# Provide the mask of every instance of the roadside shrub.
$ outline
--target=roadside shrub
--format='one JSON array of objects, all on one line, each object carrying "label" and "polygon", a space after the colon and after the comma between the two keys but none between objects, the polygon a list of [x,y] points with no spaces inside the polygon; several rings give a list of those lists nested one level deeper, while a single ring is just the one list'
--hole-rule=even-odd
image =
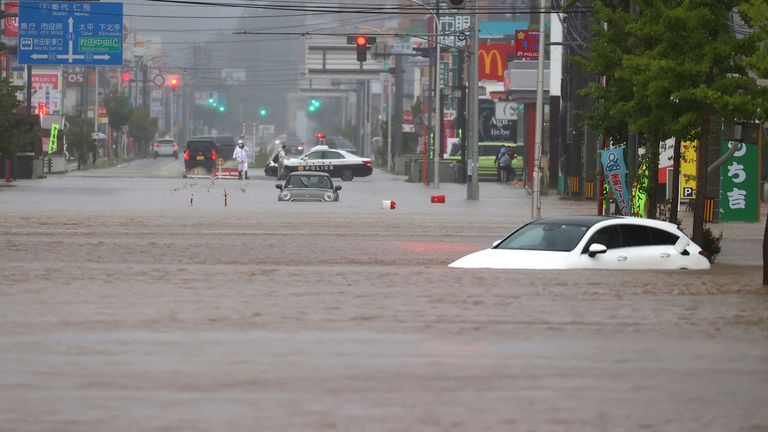
[{"label": "roadside shrub", "polygon": [[709,226],[705,226],[703,230],[703,243],[701,246],[706,253],[710,263],[714,263],[719,253],[721,252],[721,248],[720,244],[723,237],[722,230],[716,236]]}]

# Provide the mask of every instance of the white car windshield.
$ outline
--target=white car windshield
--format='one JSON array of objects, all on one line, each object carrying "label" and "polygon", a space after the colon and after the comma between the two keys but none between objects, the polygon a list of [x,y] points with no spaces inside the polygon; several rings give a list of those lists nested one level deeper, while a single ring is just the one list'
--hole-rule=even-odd
[{"label": "white car windshield", "polygon": [[497,249],[514,249],[533,250],[556,251],[571,251],[576,247],[588,229],[586,226],[557,223],[531,223],[519,229],[505,239],[496,246]]}]

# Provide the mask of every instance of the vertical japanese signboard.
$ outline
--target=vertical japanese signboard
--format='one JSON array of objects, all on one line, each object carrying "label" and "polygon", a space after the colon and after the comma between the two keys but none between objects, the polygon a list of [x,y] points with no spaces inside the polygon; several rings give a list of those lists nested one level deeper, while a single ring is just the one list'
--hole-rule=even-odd
[{"label": "vertical japanese signboard", "polygon": [[[757,144],[741,143],[733,156],[721,166],[720,221],[759,222],[758,202],[759,198],[759,167],[758,148]],[[723,141],[722,154],[726,153],[729,147],[728,141]]]}]

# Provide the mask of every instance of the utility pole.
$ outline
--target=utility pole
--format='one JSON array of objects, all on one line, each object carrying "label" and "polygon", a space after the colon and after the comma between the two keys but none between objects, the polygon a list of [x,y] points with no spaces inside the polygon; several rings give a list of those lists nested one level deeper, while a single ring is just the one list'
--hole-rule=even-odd
[{"label": "utility pole", "polygon": [[441,98],[441,87],[440,83],[441,77],[440,66],[441,62],[440,37],[440,32],[439,10],[440,0],[436,0],[435,5],[435,84],[435,94],[434,98],[435,104],[435,123],[433,144],[434,158],[434,188],[438,189],[440,185],[439,174],[440,160],[440,156],[442,149],[442,130],[441,125],[443,121]]},{"label": "utility pole", "polygon": [[[395,68],[394,73],[394,94],[392,114],[393,123],[390,130],[393,134],[393,144],[396,155],[402,150],[402,132],[403,110],[404,76],[404,69],[401,64],[402,58],[398,56],[393,56],[393,60]],[[395,166],[393,163],[393,170]]]},{"label": "utility pole", "polygon": [[478,83],[479,25],[479,20],[476,12],[473,11],[471,17],[471,43],[467,50],[469,58],[468,88],[467,119],[467,145],[468,149],[467,166],[467,172],[471,179],[467,183],[467,200],[479,200],[479,189],[477,165],[478,155],[478,139],[479,127],[478,116],[479,106]]},{"label": "utility pole", "polygon": [[98,66],[94,66],[95,81],[94,102],[94,132],[98,132],[98,107],[99,109],[98,101],[99,85],[99,81]]},{"label": "utility pole", "polygon": [[541,179],[541,172],[540,167],[541,163],[543,116],[543,76],[545,37],[544,28],[546,0],[540,0],[540,6],[541,10],[539,16],[540,23],[539,40],[536,103],[535,124],[535,149],[533,171],[533,185],[531,217],[538,220],[541,216],[541,201],[540,197]]},{"label": "utility pole", "polygon": [[393,168],[392,161],[392,129],[393,131],[391,120],[392,122],[392,85],[393,75],[390,73],[388,74],[386,90],[387,88],[387,150],[388,154],[387,159],[387,172],[391,173]]}]

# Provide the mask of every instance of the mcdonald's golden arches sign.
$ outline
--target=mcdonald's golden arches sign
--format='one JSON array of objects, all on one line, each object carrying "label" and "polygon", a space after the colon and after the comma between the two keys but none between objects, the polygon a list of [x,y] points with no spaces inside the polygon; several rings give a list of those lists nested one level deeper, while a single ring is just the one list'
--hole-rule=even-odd
[{"label": "mcdonald's golden arches sign", "polygon": [[478,61],[479,69],[479,79],[503,82],[504,78],[504,74],[507,69],[509,56],[514,54],[514,47],[512,43],[494,43],[480,44]]}]

